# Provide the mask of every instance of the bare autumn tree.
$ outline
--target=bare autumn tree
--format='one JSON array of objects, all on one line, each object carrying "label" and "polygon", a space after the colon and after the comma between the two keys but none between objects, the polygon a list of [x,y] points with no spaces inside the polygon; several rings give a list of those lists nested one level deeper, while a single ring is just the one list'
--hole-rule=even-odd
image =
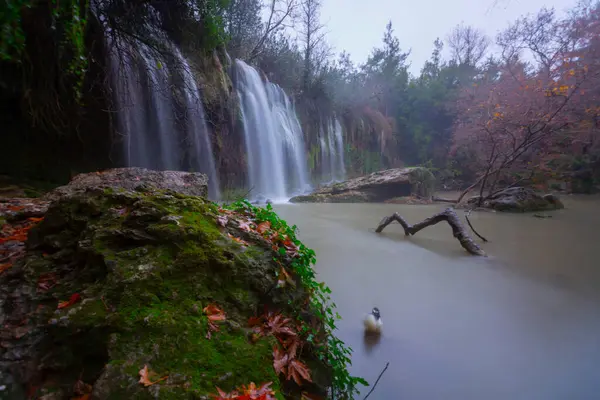
[{"label": "bare autumn tree", "polygon": [[302,45],[302,50],[304,58],[303,83],[303,88],[305,91],[309,88],[311,79],[315,73],[315,69],[325,61],[329,55],[329,49],[325,42],[325,28],[320,20],[321,0],[305,0],[300,7],[300,35],[299,39]]},{"label": "bare autumn tree", "polygon": [[[527,172],[544,171],[548,160],[568,148],[567,153],[577,154],[576,147],[592,147],[598,131],[595,123],[597,98],[600,76],[598,42],[600,22],[599,7],[589,10],[585,9],[573,17],[562,20],[555,19],[552,12],[544,10],[537,16],[524,19],[518,23],[524,30],[515,31],[514,26],[500,36],[509,63],[503,65],[499,79],[479,83],[464,89],[459,100],[459,116],[454,134],[455,144],[470,149],[481,172],[476,182],[464,191],[459,198],[459,202],[473,187],[480,186],[480,204],[484,199],[484,189],[488,190],[488,198],[504,178]],[[533,67],[521,62],[515,62],[523,48],[531,51],[538,62]]]},{"label": "bare autumn tree", "polygon": [[264,50],[266,42],[276,34],[287,27],[291,26],[299,5],[299,0],[230,0],[225,10],[224,17],[225,26],[230,38],[228,45],[229,51],[236,57],[252,60],[261,55]]},{"label": "bare autumn tree", "polygon": [[295,17],[298,9],[299,4],[299,0],[269,0],[263,3],[263,8],[267,8],[268,12],[268,16],[264,24],[262,33],[259,39],[253,47],[249,54],[250,61],[260,55],[264,48],[266,41],[275,34],[288,27]]},{"label": "bare autumn tree", "polygon": [[447,43],[452,55],[452,58],[460,65],[476,66],[485,56],[490,43],[488,37],[481,31],[471,26],[457,25],[447,37]]}]

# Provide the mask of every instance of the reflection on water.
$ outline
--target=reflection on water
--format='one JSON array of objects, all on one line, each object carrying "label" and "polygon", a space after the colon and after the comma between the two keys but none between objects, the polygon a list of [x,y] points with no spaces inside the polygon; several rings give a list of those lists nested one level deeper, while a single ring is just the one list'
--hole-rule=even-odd
[{"label": "reflection on water", "polygon": [[[411,223],[420,221],[445,207],[372,204],[278,205],[276,210],[291,223],[299,226],[301,239],[316,251],[318,276],[332,288],[334,300],[343,319],[339,324],[339,337],[354,349],[352,372],[373,383],[387,361],[390,367],[369,399],[444,400],[592,400],[600,398],[600,271],[599,252],[600,202],[598,198],[566,198],[567,209],[553,213],[553,218],[541,219],[528,215],[476,213],[469,217],[479,232],[491,241],[483,245],[490,258],[468,256],[452,236],[448,225],[436,224],[407,239],[399,225],[390,225],[382,235],[372,231],[382,217],[397,211]],[[386,319],[383,333],[377,343],[365,338],[361,318],[376,303]]]},{"label": "reflection on water", "polygon": [[381,335],[377,334],[373,334],[366,332],[365,332],[363,336],[364,349],[366,354],[367,354],[371,353],[374,347],[379,343],[381,339]]}]

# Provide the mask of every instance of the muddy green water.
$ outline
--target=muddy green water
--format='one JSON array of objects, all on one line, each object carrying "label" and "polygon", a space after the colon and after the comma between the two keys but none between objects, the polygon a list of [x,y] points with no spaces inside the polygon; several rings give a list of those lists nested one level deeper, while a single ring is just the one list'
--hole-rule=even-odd
[{"label": "muddy green water", "polygon": [[[399,224],[390,225],[382,235],[372,232],[382,217],[397,211],[412,224],[445,208],[439,205],[425,206],[371,204],[284,204],[275,207],[282,217],[299,227],[301,239],[316,251],[318,277],[333,289],[333,298],[343,319],[339,324],[339,336],[354,349],[352,371],[373,383],[387,361],[391,364],[369,399],[431,400],[600,400],[600,197],[565,197],[567,209],[552,213],[552,219],[538,219],[529,214],[476,213],[470,217],[475,227],[491,241],[483,246],[490,258],[469,257],[452,236],[447,224],[427,228],[411,238],[406,238]],[[374,305],[380,308],[384,325],[383,335],[377,343],[364,342],[361,319]]]}]

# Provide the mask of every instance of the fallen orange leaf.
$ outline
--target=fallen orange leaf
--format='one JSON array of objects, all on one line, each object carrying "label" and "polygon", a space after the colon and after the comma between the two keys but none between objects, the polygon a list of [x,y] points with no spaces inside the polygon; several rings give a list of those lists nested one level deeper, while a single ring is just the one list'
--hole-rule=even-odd
[{"label": "fallen orange leaf", "polygon": [[139,372],[140,378],[139,383],[140,383],[146,387],[151,386],[168,378],[168,375],[161,378],[155,381],[151,381],[149,376],[151,373],[148,369],[147,365],[145,365]]},{"label": "fallen orange leaf", "polygon": [[294,281],[284,267],[282,266],[278,275],[278,279],[277,286],[280,287],[284,287],[287,283],[295,287],[296,285],[295,281]]},{"label": "fallen orange leaf", "polygon": [[262,234],[271,228],[271,224],[269,221],[265,221],[265,222],[260,223],[257,227],[256,231],[261,234]]},{"label": "fallen orange leaf", "polygon": [[37,222],[35,223],[40,222],[44,220],[44,217],[31,217],[27,219],[30,221],[35,222]]},{"label": "fallen orange leaf", "polygon": [[212,335],[212,332],[216,332],[219,331],[219,327],[214,323],[217,321],[222,321],[226,319],[224,311],[214,304],[209,304],[202,310],[206,314],[209,321],[208,325],[209,329],[206,335],[206,339],[210,339]]},{"label": "fallen orange leaf", "polygon": [[229,233],[228,232],[228,237],[230,237],[230,238],[238,243],[243,246],[249,246],[250,244],[242,239],[239,238],[234,236]]},{"label": "fallen orange leaf", "polygon": [[0,264],[0,273],[2,273],[6,270],[12,267],[13,264],[11,263],[2,263],[4,264]]},{"label": "fallen orange leaf", "polygon": [[76,293],[72,295],[68,301],[64,301],[60,302],[59,303],[57,308],[60,309],[72,306],[73,305],[79,301],[81,300],[81,296],[77,293]]}]

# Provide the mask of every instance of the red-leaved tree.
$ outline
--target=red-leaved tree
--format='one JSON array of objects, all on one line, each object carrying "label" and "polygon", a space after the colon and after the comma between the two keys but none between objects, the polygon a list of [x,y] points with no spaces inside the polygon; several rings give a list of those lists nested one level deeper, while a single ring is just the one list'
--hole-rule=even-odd
[{"label": "red-leaved tree", "polygon": [[[515,184],[538,171],[544,171],[547,161],[560,152],[593,145],[598,133],[600,66],[600,28],[599,7],[580,6],[567,18],[561,21],[555,18],[553,11],[543,10],[535,18],[527,17],[520,20],[499,36],[498,43],[502,49],[502,58],[497,75],[482,75],[472,86],[464,89],[457,103],[459,114],[454,132],[454,151],[460,150],[471,155],[479,174],[475,182],[460,195],[459,203],[473,187],[480,186],[480,202],[484,200],[484,193],[492,195],[499,184]],[[520,61],[523,51],[529,51],[537,62],[534,66]]]}]

